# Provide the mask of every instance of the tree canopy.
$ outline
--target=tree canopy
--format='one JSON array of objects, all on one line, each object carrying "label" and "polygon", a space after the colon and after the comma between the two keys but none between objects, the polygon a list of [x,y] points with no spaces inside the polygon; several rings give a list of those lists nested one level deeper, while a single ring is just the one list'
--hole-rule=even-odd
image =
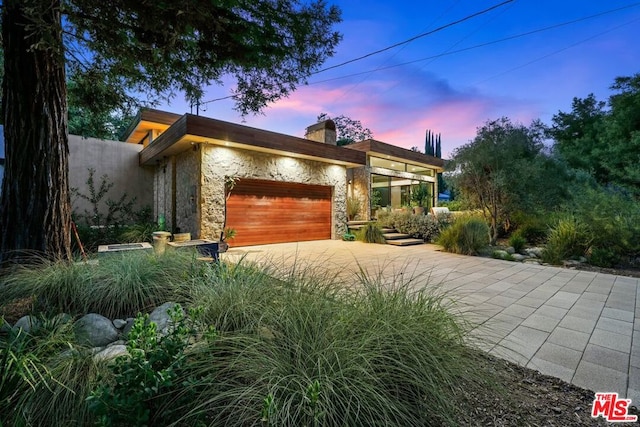
[{"label": "tree canopy", "polygon": [[610,96],[607,103],[598,101],[592,93],[584,99],[574,98],[571,113],[560,112],[554,116],[548,133],[555,141],[555,148],[570,167],[587,171],[601,184],[623,187],[640,197],[640,73],[630,77],[618,77],[610,88],[617,92]]},{"label": "tree canopy", "polygon": [[340,115],[336,117],[330,118],[327,113],[322,113],[317,117],[317,121],[320,122],[329,119],[333,120],[336,126],[337,138],[337,145],[342,146],[361,141],[373,138],[373,134],[371,130],[363,126],[360,120],[355,120],[344,115]]},{"label": "tree canopy", "polygon": [[538,206],[549,208],[561,201],[566,188],[561,178],[564,174],[564,168],[544,152],[542,123],[535,122],[528,126],[512,123],[506,116],[496,120],[488,121],[477,130],[477,135],[471,142],[456,149],[451,160],[446,166],[452,171],[456,187],[468,204],[475,208],[481,209],[490,224],[491,242],[495,243],[501,226],[509,221],[510,215],[519,210],[534,210]]},{"label": "tree canopy", "polygon": [[67,75],[72,76],[78,94],[76,107],[108,111],[134,103],[141,97],[168,99],[181,92],[193,103],[201,101],[205,85],[222,84],[224,76],[231,76],[236,82],[231,93],[241,114],[259,111],[269,103],[288,95],[332,54],[341,36],[331,29],[340,19],[340,11],[321,0],[302,2],[294,0],[232,0],[225,2],[202,0],[4,0],[2,4],[2,44],[4,55],[4,70],[2,103],[7,160],[0,210],[0,257],[7,260],[18,250],[37,250],[56,257],[70,258],[67,122]]}]

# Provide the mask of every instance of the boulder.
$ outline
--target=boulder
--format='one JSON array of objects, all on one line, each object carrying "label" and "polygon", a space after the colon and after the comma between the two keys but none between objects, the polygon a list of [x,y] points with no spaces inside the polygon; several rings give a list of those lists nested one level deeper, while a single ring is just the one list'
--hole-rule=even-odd
[{"label": "boulder", "polygon": [[508,246],[505,250],[507,253],[512,255],[516,253],[515,248],[510,246],[509,248]]},{"label": "boulder", "polygon": [[40,326],[40,323],[36,317],[28,315],[26,315],[17,320],[13,327],[13,331],[14,330],[22,329],[23,331],[28,333],[36,329]]},{"label": "boulder", "polygon": [[78,320],[74,326],[76,334],[76,336],[80,342],[87,344],[93,347],[100,347],[105,346],[117,340],[119,336],[119,331],[116,329],[111,320],[99,314],[93,313],[89,313]]},{"label": "boulder", "polygon": [[120,356],[129,356],[126,345],[120,344],[117,345],[109,346],[93,355],[93,360],[96,362],[103,362],[107,361],[112,360]]},{"label": "boulder", "polygon": [[[171,310],[179,304],[172,302],[167,302],[153,310],[149,317],[150,321],[155,323],[157,332],[161,335],[166,334],[171,323],[171,319],[168,313]],[[182,309],[180,310],[184,313]]]},{"label": "boulder", "polygon": [[521,254],[515,253],[513,255],[512,253],[512,258],[516,261],[521,262],[529,258],[526,256]]},{"label": "boulder", "polygon": [[529,264],[541,265],[542,264],[541,261],[535,258],[527,258],[521,262]]},{"label": "boulder", "polygon": [[539,247],[531,247],[533,248],[529,248],[525,249],[525,253],[531,257],[540,258],[542,257],[542,254],[544,249]]},{"label": "boulder", "polygon": [[114,327],[121,330],[122,329],[127,325],[127,321],[122,319],[114,319],[113,322]]}]

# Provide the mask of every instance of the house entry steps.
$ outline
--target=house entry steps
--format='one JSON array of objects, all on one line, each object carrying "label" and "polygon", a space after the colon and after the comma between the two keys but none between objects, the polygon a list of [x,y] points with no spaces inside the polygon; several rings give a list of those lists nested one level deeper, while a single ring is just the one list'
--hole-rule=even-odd
[{"label": "house entry steps", "polygon": [[[397,232],[395,229],[387,228],[383,228],[382,231],[387,244],[398,246],[406,246],[424,244],[424,240],[413,238],[407,234]],[[347,224],[349,231],[356,231],[360,229],[370,221],[349,221]]]}]

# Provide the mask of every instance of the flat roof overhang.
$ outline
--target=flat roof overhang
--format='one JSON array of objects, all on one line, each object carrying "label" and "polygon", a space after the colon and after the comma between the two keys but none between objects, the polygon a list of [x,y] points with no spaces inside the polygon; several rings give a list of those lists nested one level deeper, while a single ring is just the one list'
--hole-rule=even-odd
[{"label": "flat roof overhang", "polygon": [[372,139],[366,140],[344,146],[346,148],[367,153],[367,154],[386,159],[423,166],[428,166],[434,168],[440,173],[444,171],[444,161],[443,159],[406,149]]},{"label": "flat roof overhang", "polygon": [[138,113],[131,124],[124,133],[122,137],[122,140],[129,143],[140,144],[148,137],[149,131],[156,130],[163,132],[167,129],[179,119],[180,119],[181,115],[153,109],[143,108]]},{"label": "flat roof overhang", "polygon": [[193,144],[209,144],[249,150],[342,165],[348,167],[356,167],[366,165],[366,153],[355,150],[347,150],[342,147],[335,146],[286,135],[190,114],[184,114],[150,144],[139,153],[139,164],[145,166],[153,165],[160,159],[181,153],[192,148]]}]

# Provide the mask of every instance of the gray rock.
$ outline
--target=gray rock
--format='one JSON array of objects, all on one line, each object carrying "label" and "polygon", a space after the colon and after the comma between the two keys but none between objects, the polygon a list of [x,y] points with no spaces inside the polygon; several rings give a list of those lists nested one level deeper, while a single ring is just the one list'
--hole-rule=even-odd
[{"label": "gray rock", "polygon": [[103,362],[115,359],[116,357],[123,356],[130,356],[127,350],[126,345],[119,344],[117,345],[109,346],[93,355],[93,360],[96,362]]},{"label": "gray rock", "polygon": [[542,257],[542,254],[544,249],[539,247],[531,247],[533,248],[529,248],[525,249],[525,253],[531,257],[540,258]]},{"label": "gray rock", "polygon": [[126,345],[126,341],[121,339],[116,341],[115,341],[111,343],[106,346],[107,348],[110,347],[118,345]]},{"label": "gray rock", "polygon": [[585,263],[587,262],[587,258],[583,256],[580,256],[579,258],[579,262],[581,263]]},{"label": "gray rock", "polygon": [[119,332],[114,326],[110,319],[95,313],[89,313],[78,320],[74,326],[78,340],[94,347],[100,347],[105,346],[117,340],[119,336]]},{"label": "gray rock", "polygon": [[122,329],[127,325],[127,321],[126,320],[118,319],[114,319],[113,322],[114,327],[115,327],[118,329]]},{"label": "gray rock", "polygon": [[582,264],[583,263],[578,260],[564,260],[563,262],[563,266],[568,267],[576,267]]},{"label": "gray rock", "polygon": [[514,248],[510,246],[505,249],[506,252],[512,255],[516,253],[516,252]]},{"label": "gray rock", "polygon": [[541,265],[542,264],[541,261],[535,258],[527,258],[521,262],[529,264]]},{"label": "gray rock", "polygon": [[513,255],[512,253],[512,258],[516,261],[521,262],[529,258],[526,256],[521,254],[515,253]]},{"label": "gray rock", "polygon": [[[179,304],[172,302],[167,302],[153,310],[149,317],[149,320],[157,325],[157,332],[162,335],[166,333],[171,322],[171,319],[168,313],[173,308]],[[184,313],[182,309],[180,310]]]},{"label": "gray rock", "polygon": [[28,315],[22,317],[14,324],[13,329],[14,330],[22,329],[23,331],[28,333],[36,329],[40,326],[40,323],[36,317]]}]

